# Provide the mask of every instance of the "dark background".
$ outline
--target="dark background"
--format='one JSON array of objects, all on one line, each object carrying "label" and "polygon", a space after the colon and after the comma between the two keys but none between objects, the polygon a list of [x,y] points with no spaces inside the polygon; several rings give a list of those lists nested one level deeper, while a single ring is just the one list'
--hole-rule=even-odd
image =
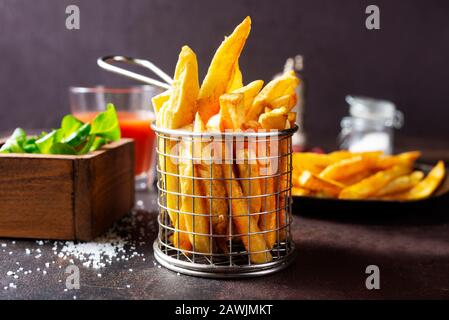
[{"label": "dark background", "polygon": [[[401,137],[418,137],[422,139],[449,141],[449,2],[444,0],[420,1],[337,1],[325,0],[303,1],[258,1],[114,0],[63,0],[0,0],[0,131],[5,131],[17,126],[36,128],[56,126],[62,115],[69,112],[67,90],[68,85],[91,85],[98,84],[121,85],[129,82],[99,69],[96,65],[96,57],[111,54],[121,54],[150,59],[171,75],[182,44],[188,44],[197,54],[202,79],[213,54],[223,38],[248,14],[253,18],[253,28],[240,61],[245,83],[260,78],[267,80],[281,70],[287,57],[300,53],[305,56],[305,79],[307,87],[306,118],[305,126],[313,143],[333,143],[339,130],[339,121],[348,111],[343,97],[348,93],[365,95],[393,100],[405,114],[407,124],[397,135]],[[381,15],[381,30],[370,31],[365,28],[365,7],[370,4],[379,5]],[[65,7],[70,4],[77,4],[81,12],[81,30],[67,30],[65,26]]]}]

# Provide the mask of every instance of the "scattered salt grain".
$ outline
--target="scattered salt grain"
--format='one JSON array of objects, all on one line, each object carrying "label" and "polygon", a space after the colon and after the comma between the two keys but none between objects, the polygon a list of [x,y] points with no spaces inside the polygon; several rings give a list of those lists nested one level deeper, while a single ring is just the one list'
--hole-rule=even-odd
[{"label": "scattered salt grain", "polygon": [[31,253],[30,249],[27,248],[25,251],[26,255],[30,255]]},{"label": "scattered salt grain", "polygon": [[9,283],[9,287],[12,288],[17,288],[17,286],[13,283]]}]

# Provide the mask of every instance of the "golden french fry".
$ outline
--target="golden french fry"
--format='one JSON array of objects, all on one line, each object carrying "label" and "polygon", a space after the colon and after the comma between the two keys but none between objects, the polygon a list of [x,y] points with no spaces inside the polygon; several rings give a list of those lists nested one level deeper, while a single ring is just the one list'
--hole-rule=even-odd
[{"label": "golden french fry", "polygon": [[300,187],[316,192],[323,192],[333,197],[338,197],[341,191],[344,187],[343,185],[335,181],[327,180],[323,179],[316,175],[308,171],[304,171],[299,177],[298,181]]},{"label": "golden french fry", "polygon": [[240,185],[236,179],[231,164],[225,164],[223,167],[223,172],[226,179],[225,185],[226,185],[227,194],[230,199],[232,211],[232,217],[237,233],[242,235],[241,238],[244,245],[250,257],[251,262],[258,264],[272,261],[272,256],[266,244],[263,235],[259,232],[261,231],[255,219],[248,219],[248,210],[246,201],[242,199],[243,193]]},{"label": "golden french fry", "polygon": [[[288,164],[290,155],[288,153],[288,143],[289,141],[285,138],[281,138],[279,142],[280,170],[280,183],[279,208],[279,232],[281,241],[285,240],[287,235],[287,229],[286,227],[289,223],[290,216],[289,218],[288,214],[287,206],[289,199],[288,188],[291,187],[291,183],[288,179],[290,178],[288,172],[289,171]],[[290,123],[287,119],[285,129],[287,129]]]},{"label": "golden french fry", "polygon": [[359,182],[363,180],[376,173],[378,171],[374,170],[368,170],[364,171],[361,171],[355,174],[344,179],[340,179],[336,181],[338,182],[345,186],[350,186]]},{"label": "golden french fry", "polygon": [[401,176],[393,180],[385,186],[376,192],[372,197],[377,198],[399,193],[404,192],[412,188],[418,184],[422,180],[424,176],[423,172],[419,171],[415,171],[408,175]]},{"label": "golden french fry", "polygon": [[274,109],[268,113],[264,113],[260,115],[259,119],[259,123],[260,123],[262,128],[268,130],[273,129],[277,130],[281,130],[285,128],[285,125],[288,118],[288,110],[284,107],[280,107],[282,108]]},{"label": "golden french fry", "polygon": [[221,118],[221,114],[220,113],[211,117],[207,123],[206,126],[207,131],[212,132],[221,132],[225,130],[223,122]]},{"label": "golden french fry", "polygon": [[438,188],[445,176],[445,166],[443,161],[439,161],[426,177],[408,192],[407,197],[408,200],[416,200],[426,198],[432,195],[434,191]]},{"label": "golden french fry", "polygon": [[162,107],[164,103],[165,103],[169,100],[171,92],[171,90],[167,90],[157,95],[152,98],[153,109],[154,109],[156,116]]},{"label": "golden french fry", "polygon": [[377,157],[373,156],[370,153],[365,155],[360,155],[350,158],[344,159],[340,161],[334,163],[326,167],[319,175],[322,179],[338,181],[349,177],[362,171],[370,170],[376,166],[377,161]]},{"label": "golden french fry", "polygon": [[269,103],[269,107],[272,109],[280,108],[281,107],[285,107],[289,110],[290,110],[296,105],[297,101],[297,96],[295,92],[289,94],[281,96],[277,98],[276,98]]},{"label": "golden french fry", "polygon": [[[214,162],[211,154],[203,156],[202,151],[207,149],[205,143],[200,141],[199,142],[195,141],[195,158],[205,159],[201,161],[197,161],[196,167],[198,174],[203,180],[200,181],[203,187],[204,192],[207,197],[207,207],[212,218],[212,223],[213,233],[219,235],[226,235],[228,228],[228,203],[226,199],[226,191],[223,178],[222,166]],[[198,112],[195,117],[194,132],[198,133],[207,131]],[[217,237],[217,244],[223,251],[226,246],[226,237]],[[211,183],[211,177],[214,181]]]},{"label": "golden french fry", "polygon": [[244,100],[244,95],[241,93],[228,93],[220,96],[220,109],[219,113],[221,116],[221,120],[225,129],[239,130],[244,121],[244,116],[245,116],[243,104]]},{"label": "golden french fry", "polygon": [[242,127],[242,128],[246,130],[252,130],[256,132],[261,129],[262,129],[259,122],[254,120],[249,121],[245,122],[244,123]]},{"label": "golden french fry", "polygon": [[297,113],[295,112],[289,112],[288,115],[289,126],[290,128],[295,126]]},{"label": "golden french fry", "polygon": [[389,182],[398,177],[409,173],[412,169],[408,166],[398,165],[383,171],[378,172],[354,185],[344,188],[341,192],[339,196],[340,199],[364,199],[368,198],[372,196],[382,188],[386,186]]},{"label": "golden french fry", "polygon": [[269,144],[266,149],[260,150],[258,155],[259,159],[259,166],[266,175],[266,177],[260,180],[262,194],[267,196],[262,197],[262,212],[264,212],[259,218],[259,225],[261,229],[265,231],[264,236],[268,248],[272,248],[278,239],[278,235],[282,236],[277,232],[278,220],[281,216],[276,213],[280,210],[277,210],[277,197],[276,193],[280,193],[280,181],[279,177],[272,177],[277,174],[279,169],[276,167],[278,162],[276,159],[276,163],[272,162],[274,160],[263,161],[260,159],[268,159],[273,156],[275,156],[271,150],[271,146]]},{"label": "golden french fry", "polygon": [[[189,47],[184,46],[181,51],[176,67],[174,79],[169,99],[164,102],[157,114],[157,118],[156,122],[158,127],[172,129],[179,129],[191,123],[196,112],[196,99],[199,90],[197,61],[194,53]],[[167,210],[174,228],[180,231],[184,225],[178,218],[180,209],[179,205],[180,202],[176,193],[180,193],[179,184],[179,180],[176,176],[178,173],[178,165],[175,163],[172,152],[176,147],[176,143],[167,139],[160,139],[158,147],[159,153],[159,165],[163,178],[162,180],[166,191]],[[179,246],[185,244],[186,233],[181,233],[180,236]],[[179,247],[188,251],[189,248]],[[178,239],[178,235],[175,235],[174,239]]]},{"label": "golden french fry", "polygon": [[251,107],[248,111],[246,115],[246,121],[255,120],[259,119],[259,117],[264,109],[265,106],[269,105],[274,100],[284,95],[292,94],[299,83],[299,79],[295,75],[294,71],[290,71],[283,74],[282,76],[275,79],[268,83],[259,93],[255,98],[253,103]]},{"label": "golden french fry", "polygon": [[185,220],[186,228],[190,233],[188,235],[191,243],[195,252],[210,253],[212,248],[210,241],[211,239],[209,235],[210,234],[209,209],[206,199],[202,197],[206,194],[203,188],[203,185],[194,180],[194,178],[199,176],[194,164],[192,150],[192,141],[186,140],[181,143],[180,153],[181,158],[179,166],[180,173],[183,177],[181,179],[181,192],[183,195],[181,198],[181,206],[182,216]]},{"label": "golden french fry", "polygon": [[253,217],[257,222],[259,219],[259,215],[255,215],[261,211],[262,198],[261,197],[261,188],[260,183],[261,179],[258,178],[260,175],[258,163],[257,163],[255,151],[250,148],[248,149],[244,149],[236,150],[236,154],[238,174],[243,193],[245,197],[249,197],[247,201],[247,207],[250,213],[255,214]]},{"label": "golden french fry", "polygon": [[264,82],[261,80],[255,80],[247,85],[238,89],[232,91],[231,93],[243,94],[244,96],[244,100],[243,105],[245,114],[250,108],[255,98],[260,91],[263,86]]},{"label": "golden french fry", "polygon": [[410,151],[412,152],[407,152],[392,156],[384,156],[379,158],[378,160],[377,167],[380,169],[386,169],[391,167],[395,165],[405,165],[410,166],[421,156],[421,152],[417,151]]},{"label": "golden french fry", "polygon": [[227,88],[226,92],[231,92],[238,89],[243,87],[243,79],[241,71],[239,67],[239,64],[237,60],[236,62],[233,70],[233,74]]},{"label": "golden french fry", "polygon": [[220,96],[226,92],[234,78],[237,63],[242,50],[251,28],[251,19],[247,17],[238,25],[230,36],[225,38],[216,52],[209,67],[208,71],[199,91],[198,102],[198,110],[203,120],[207,123],[212,116],[218,113],[220,108],[219,101]]},{"label": "golden french fry", "polygon": [[295,187],[297,186],[293,187],[292,188],[291,192],[293,196],[309,196],[313,194],[313,192],[311,190],[305,189],[301,187]]},{"label": "golden french fry", "polygon": [[161,108],[158,113],[157,122],[158,126],[170,129],[177,129],[192,123],[194,119],[197,109],[196,100],[199,92],[198,73],[198,67],[195,53],[187,46],[184,46],[181,51],[175,71],[175,75],[174,80],[169,98]]}]

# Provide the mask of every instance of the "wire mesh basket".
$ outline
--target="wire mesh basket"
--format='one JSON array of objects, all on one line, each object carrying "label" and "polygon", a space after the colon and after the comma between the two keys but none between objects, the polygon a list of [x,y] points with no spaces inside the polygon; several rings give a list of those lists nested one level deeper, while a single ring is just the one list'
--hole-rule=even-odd
[{"label": "wire mesh basket", "polygon": [[292,168],[291,159],[292,147],[291,138],[297,128],[276,131],[205,133],[157,128],[153,123],[152,127],[157,137],[158,206],[159,210],[158,220],[159,228],[158,238],[154,241],[154,252],[156,260],[162,265],[171,270],[189,275],[218,278],[258,276],[278,271],[288,266],[295,255],[295,247],[291,235],[291,180]]}]

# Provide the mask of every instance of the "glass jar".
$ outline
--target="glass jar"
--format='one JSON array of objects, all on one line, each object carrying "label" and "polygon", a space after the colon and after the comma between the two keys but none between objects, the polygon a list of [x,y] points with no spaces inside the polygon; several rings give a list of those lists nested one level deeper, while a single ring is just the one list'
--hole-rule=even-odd
[{"label": "glass jar", "polygon": [[403,123],[403,115],[392,102],[363,97],[347,96],[346,100],[349,105],[349,109],[350,116],[343,118],[341,122],[341,132],[339,136],[339,142],[340,148],[349,150],[353,152],[370,151],[382,151],[390,155],[393,151],[393,145],[394,129],[398,129],[402,127]]}]

